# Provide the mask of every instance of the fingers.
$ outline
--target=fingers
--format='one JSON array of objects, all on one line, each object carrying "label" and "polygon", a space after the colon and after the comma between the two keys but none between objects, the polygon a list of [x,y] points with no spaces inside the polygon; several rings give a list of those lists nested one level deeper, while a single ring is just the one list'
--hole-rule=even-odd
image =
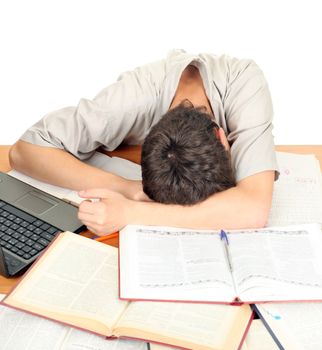
[{"label": "fingers", "polygon": [[92,226],[88,224],[86,224],[84,223],[88,230],[94,234],[98,236],[100,236],[104,235],[104,233],[100,233],[99,230],[98,230]]},{"label": "fingers", "polygon": [[98,235],[103,235],[115,232],[125,226],[123,214],[123,209],[129,200],[126,199],[122,194],[106,189],[89,189],[91,190],[80,191],[79,195],[84,198],[100,198],[100,200],[95,202],[85,200],[79,205],[78,218],[86,225],[89,230]]},{"label": "fingers", "polygon": [[88,214],[92,214],[96,213],[97,204],[100,202],[98,202],[94,203],[89,201],[84,201],[80,203],[79,208],[79,212]]},{"label": "fingers", "polygon": [[80,204],[78,212],[78,218],[83,221],[85,220],[91,222],[102,225],[106,216],[105,206],[104,203],[100,202],[93,203],[85,201]]},{"label": "fingers", "polygon": [[97,202],[93,203],[88,201],[84,201],[79,205],[78,217],[89,230],[95,234],[99,235],[103,235],[114,232],[114,228],[106,223],[106,218],[105,205],[101,202]]},{"label": "fingers", "polygon": [[105,235],[116,232],[119,230],[117,228],[113,226],[109,227],[85,221],[83,221],[84,225],[88,228],[87,229],[96,235],[100,236]]},{"label": "fingers", "polygon": [[83,222],[91,223],[95,223],[95,216],[92,214],[90,214],[82,212],[79,211],[78,214],[78,219],[82,221]]}]

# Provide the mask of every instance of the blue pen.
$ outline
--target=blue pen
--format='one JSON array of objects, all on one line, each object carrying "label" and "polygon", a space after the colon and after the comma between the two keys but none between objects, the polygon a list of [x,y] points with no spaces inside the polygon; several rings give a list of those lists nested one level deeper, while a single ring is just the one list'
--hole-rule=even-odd
[{"label": "blue pen", "polygon": [[230,254],[229,249],[229,243],[227,233],[223,230],[221,230],[220,233],[220,238],[221,240],[224,244],[225,253],[228,265],[230,272],[234,271],[233,270],[233,268]]}]

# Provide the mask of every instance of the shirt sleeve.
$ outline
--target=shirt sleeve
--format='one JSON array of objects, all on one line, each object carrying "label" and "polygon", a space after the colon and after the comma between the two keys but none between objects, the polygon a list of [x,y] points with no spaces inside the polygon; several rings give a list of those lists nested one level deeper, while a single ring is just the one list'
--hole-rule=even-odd
[{"label": "shirt sleeve", "polygon": [[231,145],[231,156],[237,182],[251,175],[268,170],[274,170],[276,179],[278,176],[278,168],[275,153],[274,141],[272,131],[273,127],[272,123],[273,111],[271,98],[268,86],[263,74],[259,67],[253,61],[247,60],[233,60],[230,65],[228,71],[228,82],[226,92],[223,101],[228,130],[228,140]]},{"label": "shirt sleeve", "polygon": [[81,160],[89,158],[99,146],[103,146],[108,150],[113,150],[123,141],[129,144],[138,144],[142,143],[155,117],[156,100],[160,94],[160,87],[163,79],[164,61],[158,61],[122,74],[117,81],[100,92],[93,100],[81,99],[76,107],[68,107],[49,113],[25,132],[21,137],[22,140],[39,145],[64,149]]}]

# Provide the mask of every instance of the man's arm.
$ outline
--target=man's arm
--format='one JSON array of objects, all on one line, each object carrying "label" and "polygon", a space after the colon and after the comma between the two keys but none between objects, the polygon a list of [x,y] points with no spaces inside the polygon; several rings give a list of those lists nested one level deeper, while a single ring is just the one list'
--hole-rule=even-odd
[{"label": "man's arm", "polygon": [[187,206],[134,201],[129,200],[117,193],[98,189],[82,192],[81,196],[85,198],[96,197],[101,198],[100,202],[93,203],[85,201],[80,205],[79,217],[90,229],[98,234],[104,234],[116,231],[128,224],[157,225],[204,229],[220,229],[257,228],[262,227],[266,224],[271,204],[274,178],[274,171],[266,171],[248,177],[238,183],[237,186],[211,196],[206,200],[198,204]]},{"label": "man's arm", "polygon": [[206,200],[198,204],[191,206],[163,205],[156,203],[147,203],[139,202],[134,205],[134,209],[129,219],[130,223],[138,224],[179,226],[193,228],[216,229],[224,228],[228,229],[247,228],[255,228],[262,227],[266,224],[271,204],[274,176],[274,171],[268,171],[253,175],[239,182],[237,186],[211,196]]},{"label": "man's arm", "polygon": [[10,165],[17,170],[22,172],[39,180],[59,186],[77,190],[92,188],[103,187],[121,193],[129,198],[135,198],[140,193],[142,193],[142,185],[140,181],[131,181],[86,164],[82,162],[64,150],[50,147],[39,146],[20,140],[10,149],[9,156]]},{"label": "man's arm", "polygon": [[[141,144],[153,120],[158,114],[156,110],[159,99],[160,90],[163,85],[165,68],[165,60],[155,62],[125,73],[114,83],[108,86],[92,99],[81,98],[77,106],[67,107],[48,113],[25,132],[13,147],[10,153],[10,161],[12,166],[18,170],[38,179],[57,185],[66,187],[76,190],[101,187],[120,192],[130,198],[137,198],[136,193],[143,194],[141,181],[129,181],[84,164],[79,161],[90,158],[98,148],[103,147],[107,150],[114,150],[124,141],[133,144]],[[139,198],[146,197],[140,194]]]}]

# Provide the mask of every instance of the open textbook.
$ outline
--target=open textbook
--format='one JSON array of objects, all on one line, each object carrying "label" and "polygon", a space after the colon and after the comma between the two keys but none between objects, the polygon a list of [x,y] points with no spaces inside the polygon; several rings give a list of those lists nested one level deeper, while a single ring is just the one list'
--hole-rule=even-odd
[{"label": "open textbook", "polygon": [[322,303],[310,302],[304,303],[276,303],[255,305],[254,307],[268,330],[276,340],[280,349],[305,350],[317,350],[322,348]]},{"label": "open textbook", "polygon": [[3,304],[99,334],[108,337],[127,337],[158,342],[189,349],[202,350],[233,350],[237,349],[249,327],[253,314],[249,305],[239,306],[175,303],[127,302],[118,299],[118,249],[68,232],[59,235],[35,263],[25,276],[4,300]]},{"label": "open textbook", "polygon": [[[83,162],[85,163],[123,177],[128,179],[137,180],[141,180],[141,169],[140,165],[124,159],[117,157],[110,157],[106,155],[99,152],[95,152],[95,154],[89,159]],[[81,203],[84,199],[78,196],[77,192],[69,189],[56,186],[39,181],[15,170],[10,170],[8,174],[22,181],[56,197],[64,200],[70,203],[77,205]]]},{"label": "open textbook", "polygon": [[129,225],[120,231],[119,249],[120,261],[120,299],[141,300],[186,301],[217,303],[283,301],[322,300],[322,236],[319,224],[305,224],[293,226],[226,231],[226,236],[222,235],[223,231],[195,230],[181,228]]},{"label": "open textbook", "polygon": [[[148,350],[148,344],[141,341],[118,339],[106,341],[105,337],[66,326],[41,317],[37,317],[27,313],[0,305],[0,337],[1,341],[0,346],[0,350],[33,350],[37,349],[42,350],[78,350],[82,349],[91,350]],[[0,293],[0,300],[4,297]]]}]

